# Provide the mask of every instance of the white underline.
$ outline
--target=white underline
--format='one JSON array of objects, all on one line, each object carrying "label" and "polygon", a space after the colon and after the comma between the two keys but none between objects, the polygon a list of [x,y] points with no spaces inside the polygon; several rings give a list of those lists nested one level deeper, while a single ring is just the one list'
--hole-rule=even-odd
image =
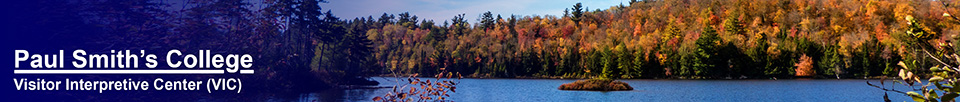
[{"label": "white underline", "polygon": [[[183,70],[14,70],[14,74],[225,74],[225,70],[219,69],[221,70],[206,70],[188,69]],[[240,74],[253,74],[254,70],[240,70]]]},{"label": "white underline", "polygon": [[254,74],[254,70],[240,70],[239,72],[242,74]]}]

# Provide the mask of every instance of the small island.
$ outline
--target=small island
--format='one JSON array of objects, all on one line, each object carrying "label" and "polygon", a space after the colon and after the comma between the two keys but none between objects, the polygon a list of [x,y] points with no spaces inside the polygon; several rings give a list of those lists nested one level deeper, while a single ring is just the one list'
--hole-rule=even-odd
[{"label": "small island", "polygon": [[602,78],[598,78],[596,79],[580,80],[570,83],[563,84],[557,89],[564,90],[577,90],[598,91],[623,91],[634,90],[631,86],[624,82],[611,79]]}]

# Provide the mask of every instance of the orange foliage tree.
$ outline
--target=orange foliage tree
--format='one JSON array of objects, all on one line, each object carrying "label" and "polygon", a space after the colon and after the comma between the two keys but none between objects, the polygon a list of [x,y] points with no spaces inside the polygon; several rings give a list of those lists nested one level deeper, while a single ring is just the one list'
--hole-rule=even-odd
[{"label": "orange foliage tree", "polygon": [[796,68],[796,76],[812,76],[816,74],[816,73],[813,69],[813,63],[812,58],[804,54],[799,60],[799,62],[794,65],[798,68]]}]

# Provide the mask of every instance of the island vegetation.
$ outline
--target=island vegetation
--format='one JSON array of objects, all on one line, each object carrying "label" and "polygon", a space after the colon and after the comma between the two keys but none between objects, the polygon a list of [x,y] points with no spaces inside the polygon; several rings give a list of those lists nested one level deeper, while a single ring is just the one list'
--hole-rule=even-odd
[{"label": "island vegetation", "polygon": [[610,79],[601,79],[597,79],[579,80],[574,82],[561,85],[558,89],[563,90],[579,90],[600,91],[614,91],[633,90],[633,88],[626,83],[621,81],[618,81]]}]

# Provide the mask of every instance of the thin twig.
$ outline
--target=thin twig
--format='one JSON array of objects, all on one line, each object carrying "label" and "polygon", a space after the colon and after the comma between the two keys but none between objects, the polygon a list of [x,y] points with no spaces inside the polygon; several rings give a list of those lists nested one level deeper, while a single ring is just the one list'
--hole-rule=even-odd
[{"label": "thin twig", "polygon": [[923,52],[930,57],[937,61],[945,66],[952,68],[954,70],[958,71],[958,73],[960,73],[960,69],[959,69],[956,67],[950,66],[952,65],[946,64],[946,63],[942,61],[938,58],[929,53],[926,49],[922,49]]},{"label": "thin twig", "polygon": [[955,59],[954,60],[958,62],[956,63],[960,63],[960,56],[959,56],[956,54],[952,54],[952,55]]},{"label": "thin twig", "polygon": [[[945,2],[941,0],[940,3],[941,1],[941,7],[943,7],[944,12],[946,13],[950,12],[946,9],[948,9],[948,4]],[[951,18],[955,20],[960,21],[960,18],[958,18],[952,15],[950,15],[950,19]]]},{"label": "thin twig", "polygon": [[[898,93],[905,94],[906,96],[906,92],[901,91],[893,89],[881,88],[883,87],[878,86],[873,84],[868,81],[866,83],[871,86],[877,88],[881,89],[885,91],[892,91]],[[882,79],[881,81],[883,81]]]}]

